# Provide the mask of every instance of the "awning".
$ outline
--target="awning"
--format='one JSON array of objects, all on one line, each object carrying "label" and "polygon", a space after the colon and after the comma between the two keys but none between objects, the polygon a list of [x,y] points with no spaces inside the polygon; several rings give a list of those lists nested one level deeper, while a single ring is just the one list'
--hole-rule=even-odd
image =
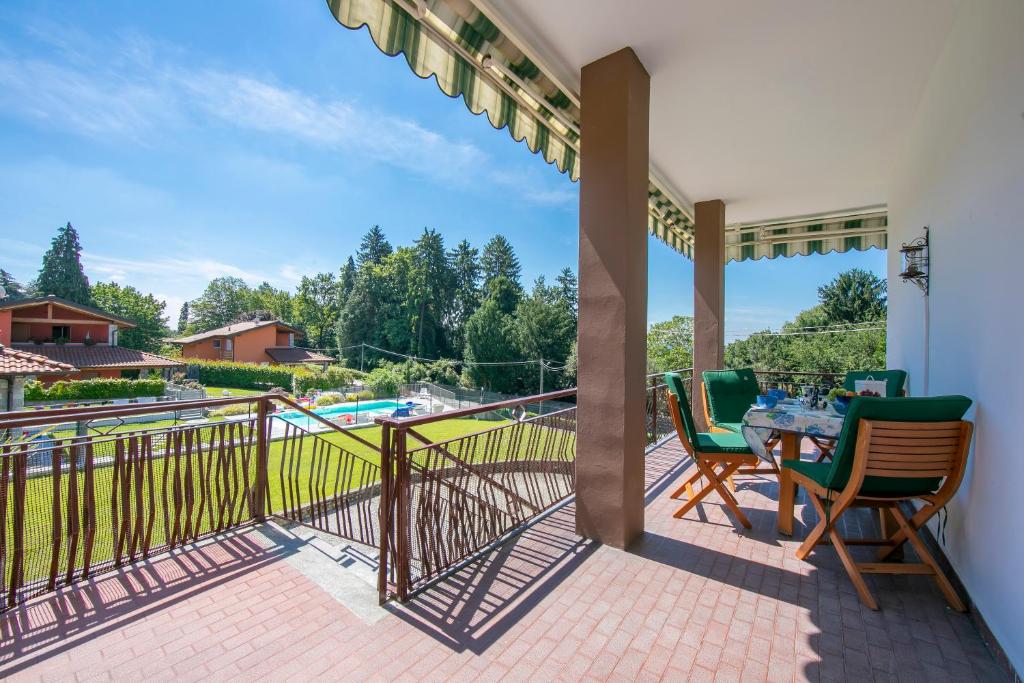
[{"label": "awning", "polygon": [[[434,77],[441,90],[450,97],[461,97],[471,112],[485,115],[495,128],[506,128],[515,140],[521,141],[575,181],[579,178],[580,112],[578,95],[557,84],[512,38],[504,33],[469,0],[326,0],[330,10],[342,26],[355,30],[365,26],[377,47],[391,57],[402,53],[413,72],[422,78]],[[772,228],[772,232],[761,232],[757,226],[732,226],[730,233],[737,245],[726,260],[735,260],[885,246],[885,232],[861,230],[840,236],[824,235],[809,239],[797,238],[802,232],[833,230],[828,223],[821,225]],[[648,231],[676,251],[692,259],[694,243],[692,210],[686,201],[672,194],[667,184],[653,173],[649,179]]]},{"label": "awning", "polygon": [[835,252],[862,251],[874,247],[887,249],[887,210],[879,208],[822,216],[797,218],[759,223],[730,225],[726,227],[726,262]]}]

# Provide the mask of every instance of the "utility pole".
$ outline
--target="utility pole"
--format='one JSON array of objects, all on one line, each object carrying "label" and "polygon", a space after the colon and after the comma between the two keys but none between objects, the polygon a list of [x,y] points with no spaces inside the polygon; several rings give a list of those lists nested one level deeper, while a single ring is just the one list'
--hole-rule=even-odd
[{"label": "utility pole", "polygon": [[540,377],[539,394],[544,394],[544,375],[545,365],[544,360],[542,357],[539,362],[540,364]]},{"label": "utility pole", "polygon": [[360,347],[360,373],[364,372],[364,354],[365,344],[361,342]]}]

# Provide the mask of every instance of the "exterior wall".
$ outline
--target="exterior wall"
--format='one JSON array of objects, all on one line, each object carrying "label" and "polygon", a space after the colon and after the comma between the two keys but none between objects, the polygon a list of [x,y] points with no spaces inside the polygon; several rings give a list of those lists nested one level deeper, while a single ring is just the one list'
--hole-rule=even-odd
[{"label": "exterior wall", "polygon": [[[96,343],[108,343],[108,325],[104,323],[96,323],[94,324],[69,324],[70,332],[70,342],[79,343],[84,341],[87,335]],[[27,325],[28,329],[28,337],[17,341],[29,341],[33,338],[43,339],[51,338],[53,323],[32,323]]]},{"label": "exterior wall", "polygon": [[12,343],[12,311],[8,310],[0,310],[0,344],[9,345]]},{"label": "exterior wall", "polygon": [[265,352],[266,348],[277,345],[277,338],[276,327],[268,326],[248,331],[234,337],[234,358],[236,362],[270,363],[271,359]]},{"label": "exterior wall", "polygon": [[[1018,276],[1024,241],[1021,219],[1024,214],[1024,90],[1021,86],[1024,72],[1024,4],[1018,0],[981,0],[963,4],[927,85],[916,120],[897,159],[889,190],[889,272],[888,363],[909,370],[911,395],[965,394],[975,401],[970,417],[977,425],[965,482],[950,506],[944,549],[975,605],[1017,670],[1024,670],[1024,629],[1020,628],[1024,594],[1019,588],[1024,545],[1013,540],[1024,536],[1024,522],[1015,507],[1024,473],[1024,445],[1019,424],[1024,410],[1024,366],[1019,359],[1024,320]],[[931,226],[931,293],[927,300],[915,286],[900,281],[900,244],[920,236],[925,225]]]},{"label": "exterior wall", "polygon": [[286,332],[276,332],[276,340],[274,346],[284,347],[287,346],[294,346],[290,342],[290,333]]},{"label": "exterior wall", "polygon": [[214,348],[213,344],[213,340],[205,340],[188,344],[182,346],[182,358],[192,358],[208,360],[220,360],[222,349]]}]

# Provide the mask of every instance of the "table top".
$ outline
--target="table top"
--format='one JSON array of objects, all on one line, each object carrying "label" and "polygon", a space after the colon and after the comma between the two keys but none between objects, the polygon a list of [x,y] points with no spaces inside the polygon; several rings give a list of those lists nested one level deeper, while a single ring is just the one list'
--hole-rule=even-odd
[{"label": "table top", "polygon": [[799,403],[779,403],[775,409],[759,409],[751,408],[743,417],[744,425],[832,438],[839,437],[845,418],[830,408],[822,410],[808,408]]}]

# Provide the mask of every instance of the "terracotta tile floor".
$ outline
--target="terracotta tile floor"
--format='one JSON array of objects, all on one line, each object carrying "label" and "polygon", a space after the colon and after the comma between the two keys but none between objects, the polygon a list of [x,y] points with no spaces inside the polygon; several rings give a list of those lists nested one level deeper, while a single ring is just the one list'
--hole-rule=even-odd
[{"label": "terracotta tile floor", "polygon": [[[270,543],[253,529],[21,607],[0,619],[0,675],[17,679],[188,680],[192,679],[499,680],[863,680],[936,681],[1005,680],[968,617],[950,612],[930,580],[920,577],[869,578],[883,609],[877,613],[862,607],[835,555],[826,546],[804,563],[793,558],[796,542],[774,533],[776,486],[766,479],[740,479],[738,496],[755,527],[738,532],[720,506],[711,502],[682,521],[670,517],[677,504],[667,497],[686,465],[681,452],[672,442],[649,453],[646,537],[627,553],[583,542],[574,536],[572,505],[560,510],[496,552],[404,606],[389,605],[383,618],[362,620],[291,563],[292,545]],[[813,520],[809,510],[798,508],[805,524]],[[871,526],[867,513],[854,523]]]}]

